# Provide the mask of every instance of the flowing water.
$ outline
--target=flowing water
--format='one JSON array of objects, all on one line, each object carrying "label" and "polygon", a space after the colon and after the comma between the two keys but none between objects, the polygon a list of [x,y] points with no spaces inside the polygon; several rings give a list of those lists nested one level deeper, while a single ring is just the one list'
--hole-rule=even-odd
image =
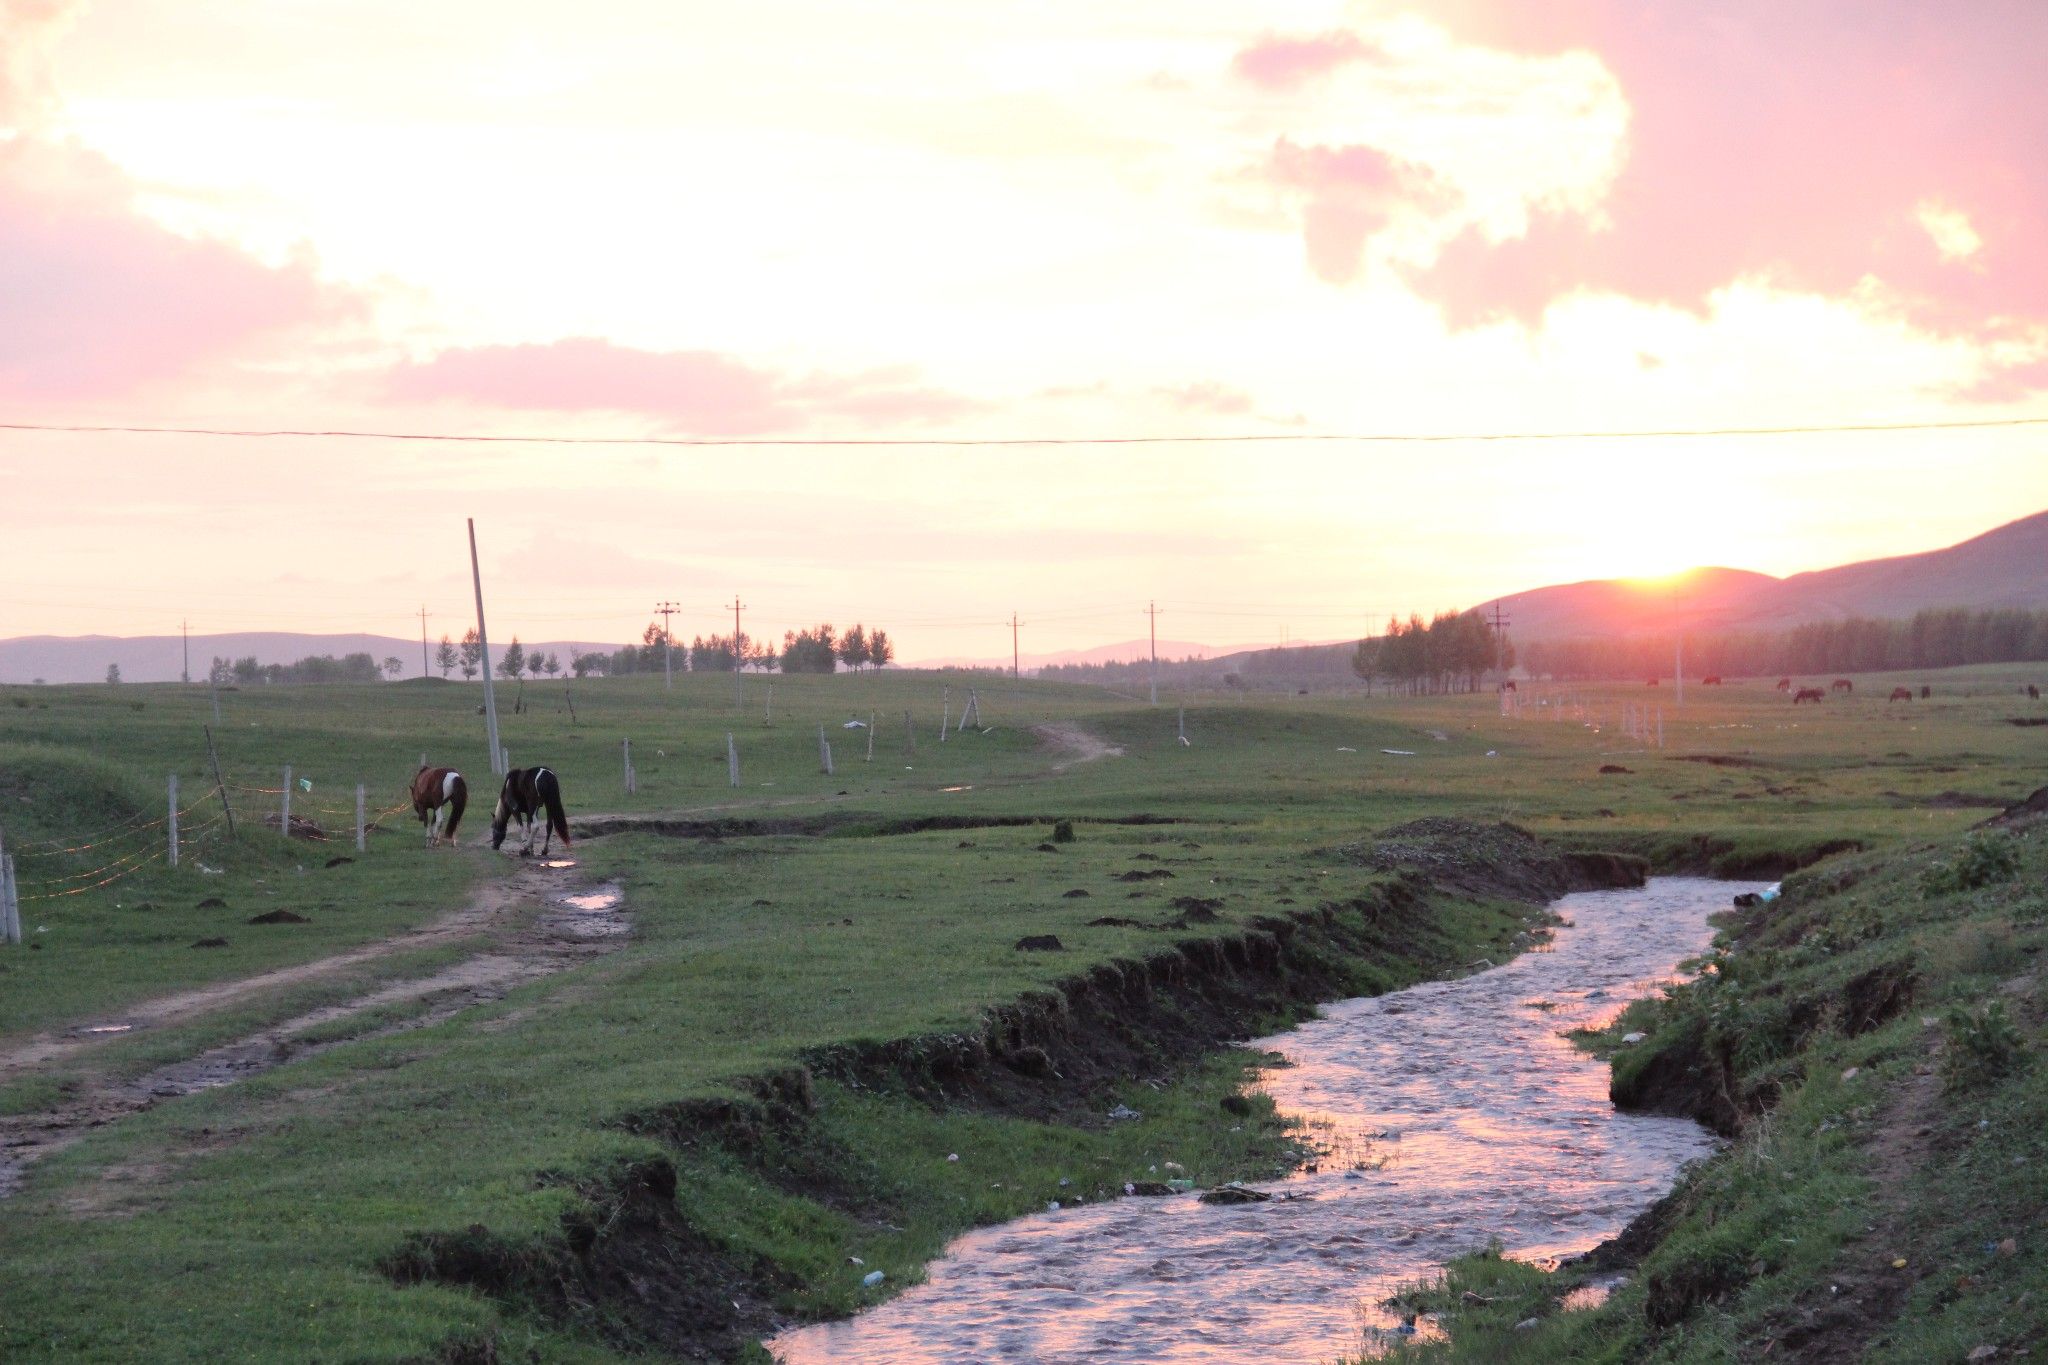
[{"label": "flowing water", "polygon": [[1399,1284],[1427,1275],[1448,1259],[1497,1238],[1512,1256],[1539,1260],[1580,1252],[1611,1236],[1670,1187],[1683,1163],[1712,1151],[1713,1137],[1689,1120],[1616,1113],[1607,1098],[1607,1067],[1572,1047],[1564,1031],[1605,1021],[1709,944],[1708,916],[1750,885],[1694,878],[1658,878],[1642,889],[1569,895],[1553,907],[1568,921],[1549,946],[1474,976],[1336,1004],[1297,1030],[1252,1044],[1288,1059],[1262,1078],[1282,1112],[1303,1119],[1324,1156],[1315,1169],[1263,1186],[1284,1199],[1236,1206],[1204,1205],[1191,1195],[1079,1205],[964,1235],[929,1267],[927,1282],[850,1320],[789,1331],[768,1344],[787,1365],[827,1362],[1150,1362],[1327,1361],[1360,1351],[1373,1330],[1393,1323],[1379,1302]]}]

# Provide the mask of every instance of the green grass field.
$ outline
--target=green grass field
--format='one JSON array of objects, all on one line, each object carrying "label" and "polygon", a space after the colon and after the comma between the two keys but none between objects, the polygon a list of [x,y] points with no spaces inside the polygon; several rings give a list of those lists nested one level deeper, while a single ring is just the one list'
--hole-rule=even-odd
[{"label": "green grass field", "polygon": [[[10,1359],[488,1359],[619,1359],[647,1328],[501,1283],[497,1297],[394,1273],[425,1245],[535,1266],[649,1161],[674,1167],[681,1214],[788,1317],[843,1312],[912,1278],[952,1233],[1074,1193],[1101,1198],[1169,1158],[1211,1180],[1268,1171],[1289,1158],[1290,1137],[1269,1118],[1227,1120],[1218,1103],[1241,1078],[1235,1058],[1137,1078],[1121,1093],[1145,1118],[1129,1124],[914,1101],[820,1078],[804,1133],[780,1132],[744,1085],[831,1049],[945,1035],[1099,964],[1135,960],[1179,938],[1238,934],[1262,916],[1372,896],[1385,882],[1327,851],[1403,819],[1448,814],[1508,820],[1571,844],[1644,853],[1666,868],[1786,868],[1850,843],[1881,852],[1943,839],[2041,784],[2048,729],[2007,723],[2048,713],[2018,694],[2024,670],[1985,668],[1908,679],[1858,678],[1855,698],[1795,708],[1763,682],[1663,696],[1644,688],[1573,688],[1568,716],[1529,686],[1519,719],[1501,716],[1494,697],[1199,699],[1152,706],[1094,689],[976,677],[983,729],[939,740],[942,687],[955,717],[969,679],[912,673],[774,679],[747,678],[736,709],[729,675],[528,686],[523,711],[501,690],[503,741],[516,764],[544,762],[561,773],[573,823],[608,813],[722,824],[711,838],[628,832],[578,843],[575,867],[540,874],[479,846],[493,797],[475,686],[296,687],[224,692],[215,736],[240,835],[214,823],[206,690],[149,686],[0,689],[0,830],[19,859],[27,946],[0,951],[0,1054],[131,1016],[150,1001],[396,939],[524,876],[569,889],[616,882],[632,929],[621,947],[420,1028],[399,1029],[425,1002],[327,1026],[318,1055],[108,1123],[32,1166],[0,1211],[0,1355]],[[537,910],[517,905],[491,927],[0,1071],[0,1115],[29,1120],[101,1086],[524,932]],[[1439,905],[1411,955],[1347,964],[1352,989],[1393,987],[1511,942],[1527,917],[1508,905]],[[358,781],[373,813],[398,805],[421,754],[471,775],[464,848],[427,850],[408,809],[391,816],[357,855],[348,839]],[[646,1116],[723,1095],[748,1116],[750,1142],[677,1142]],[[195,836],[174,871],[154,856],[171,773]],[[290,764],[296,804],[335,840],[287,840],[265,825]],[[1664,748],[1619,733],[1620,706],[1663,702]],[[1170,922],[1187,897],[1214,903],[1213,916],[1172,931],[1088,921]],[[1934,685],[1931,700],[1886,704],[1893,683]],[[889,1278],[871,1290],[847,1264],[854,1255]],[[623,790],[622,742],[631,741],[639,790]],[[727,783],[726,735],[740,748],[741,786]],[[253,926],[251,916],[282,908],[305,922]],[[1019,952],[1016,941],[1044,934],[1062,951]],[[819,727],[833,747],[834,775],[820,771]]]}]

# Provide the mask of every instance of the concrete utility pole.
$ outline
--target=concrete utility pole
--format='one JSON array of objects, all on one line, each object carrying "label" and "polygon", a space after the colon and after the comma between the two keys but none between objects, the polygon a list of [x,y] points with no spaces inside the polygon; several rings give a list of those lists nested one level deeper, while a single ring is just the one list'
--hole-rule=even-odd
[{"label": "concrete utility pole", "polygon": [[493,774],[502,776],[504,771],[503,753],[499,740],[499,731],[481,588],[480,573],[473,518],[467,520],[475,597],[482,672],[485,694],[485,713]]},{"label": "concrete utility pole", "polygon": [[418,614],[421,620],[422,636],[422,650],[423,678],[431,677],[432,671],[428,646],[427,625],[428,611],[423,604]]},{"label": "concrete utility pole", "polygon": [[736,592],[734,603],[730,605],[734,613],[735,623],[732,641],[732,651],[734,659],[735,691],[735,706],[741,705],[741,666],[743,662],[741,643],[741,613],[745,608]]},{"label": "concrete utility pole", "polygon": [[1150,619],[1151,658],[1150,669],[1150,704],[1157,706],[1157,662],[1156,639],[1156,618],[1159,612],[1155,602],[1148,602],[1147,614]]},{"label": "concrete utility pole", "polygon": [[672,689],[672,635],[670,627],[670,617],[681,608],[671,601],[664,600],[655,607],[655,612],[663,617],[664,665],[665,689]]},{"label": "concrete utility pole", "polygon": [[[1684,701],[1684,672],[1682,635],[1675,640],[1675,667],[1676,705],[1682,708]],[[1661,734],[1661,717],[1660,719],[1660,736]]]},{"label": "concrete utility pole", "polygon": [[1013,633],[1013,680],[1021,678],[1018,640],[1018,631],[1021,624],[1015,610],[1010,623]]},{"label": "concrete utility pole", "polygon": [[189,620],[181,620],[181,633],[183,648],[183,664],[181,674],[181,681],[185,684],[190,684],[189,653]]}]

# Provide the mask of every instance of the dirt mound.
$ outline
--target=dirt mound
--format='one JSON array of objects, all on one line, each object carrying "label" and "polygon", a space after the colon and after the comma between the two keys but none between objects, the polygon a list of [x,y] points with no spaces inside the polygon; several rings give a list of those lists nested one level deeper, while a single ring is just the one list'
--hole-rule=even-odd
[{"label": "dirt mound", "polygon": [[1982,823],[1989,826],[2004,826],[2025,823],[2048,815],[2048,785],[2036,790],[2023,800],[2013,804],[1997,815]]},{"label": "dirt mound", "polygon": [[310,922],[306,917],[285,909],[278,909],[251,917],[246,923],[254,925],[301,924]]},{"label": "dirt mound", "polygon": [[1720,767],[1753,768],[1763,766],[1758,760],[1745,756],[1717,754],[1672,755],[1671,761],[1700,763]]}]

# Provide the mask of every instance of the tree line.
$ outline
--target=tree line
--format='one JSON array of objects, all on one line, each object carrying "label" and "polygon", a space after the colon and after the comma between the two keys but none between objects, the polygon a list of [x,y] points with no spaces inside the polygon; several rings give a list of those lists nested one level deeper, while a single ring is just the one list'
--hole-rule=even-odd
[{"label": "tree line", "polygon": [[1352,659],[1352,671],[1370,686],[1375,681],[1412,693],[1434,693],[1477,690],[1489,670],[1513,668],[1516,649],[1504,636],[1496,641],[1495,633],[1480,611],[1440,612],[1426,623],[1415,613],[1405,622],[1390,618],[1384,634],[1359,640]]},{"label": "tree line", "polygon": [[[1947,609],[1924,610],[1904,619],[1853,618],[1802,625],[1784,631],[1686,634],[1682,639],[1687,676],[1782,676],[1942,668],[1972,664],[2048,660],[2048,611]],[[1669,677],[1681,638],[1664,635],[1619,639],[1597,638],[1530,642],[1523,647],[1523,663],[1529,675],[1564,680]]]},{"label": "tree line", "polygon": [[695,636],[687,643],[669,641],[659,623],[649,623],[639,643],[626,645],[615,651],[594,651],[573,655],[570,666],[576,677],[619,676],[648,672],[732,672],[735,667],[762,672],[832,673],[842,666],[855,670],[886,667],[896,659],[893,643],[886,630],[857,623],[842,634],[830,623],[786,632],[780,648],[740,631],[732,636],[716,634]]}]

